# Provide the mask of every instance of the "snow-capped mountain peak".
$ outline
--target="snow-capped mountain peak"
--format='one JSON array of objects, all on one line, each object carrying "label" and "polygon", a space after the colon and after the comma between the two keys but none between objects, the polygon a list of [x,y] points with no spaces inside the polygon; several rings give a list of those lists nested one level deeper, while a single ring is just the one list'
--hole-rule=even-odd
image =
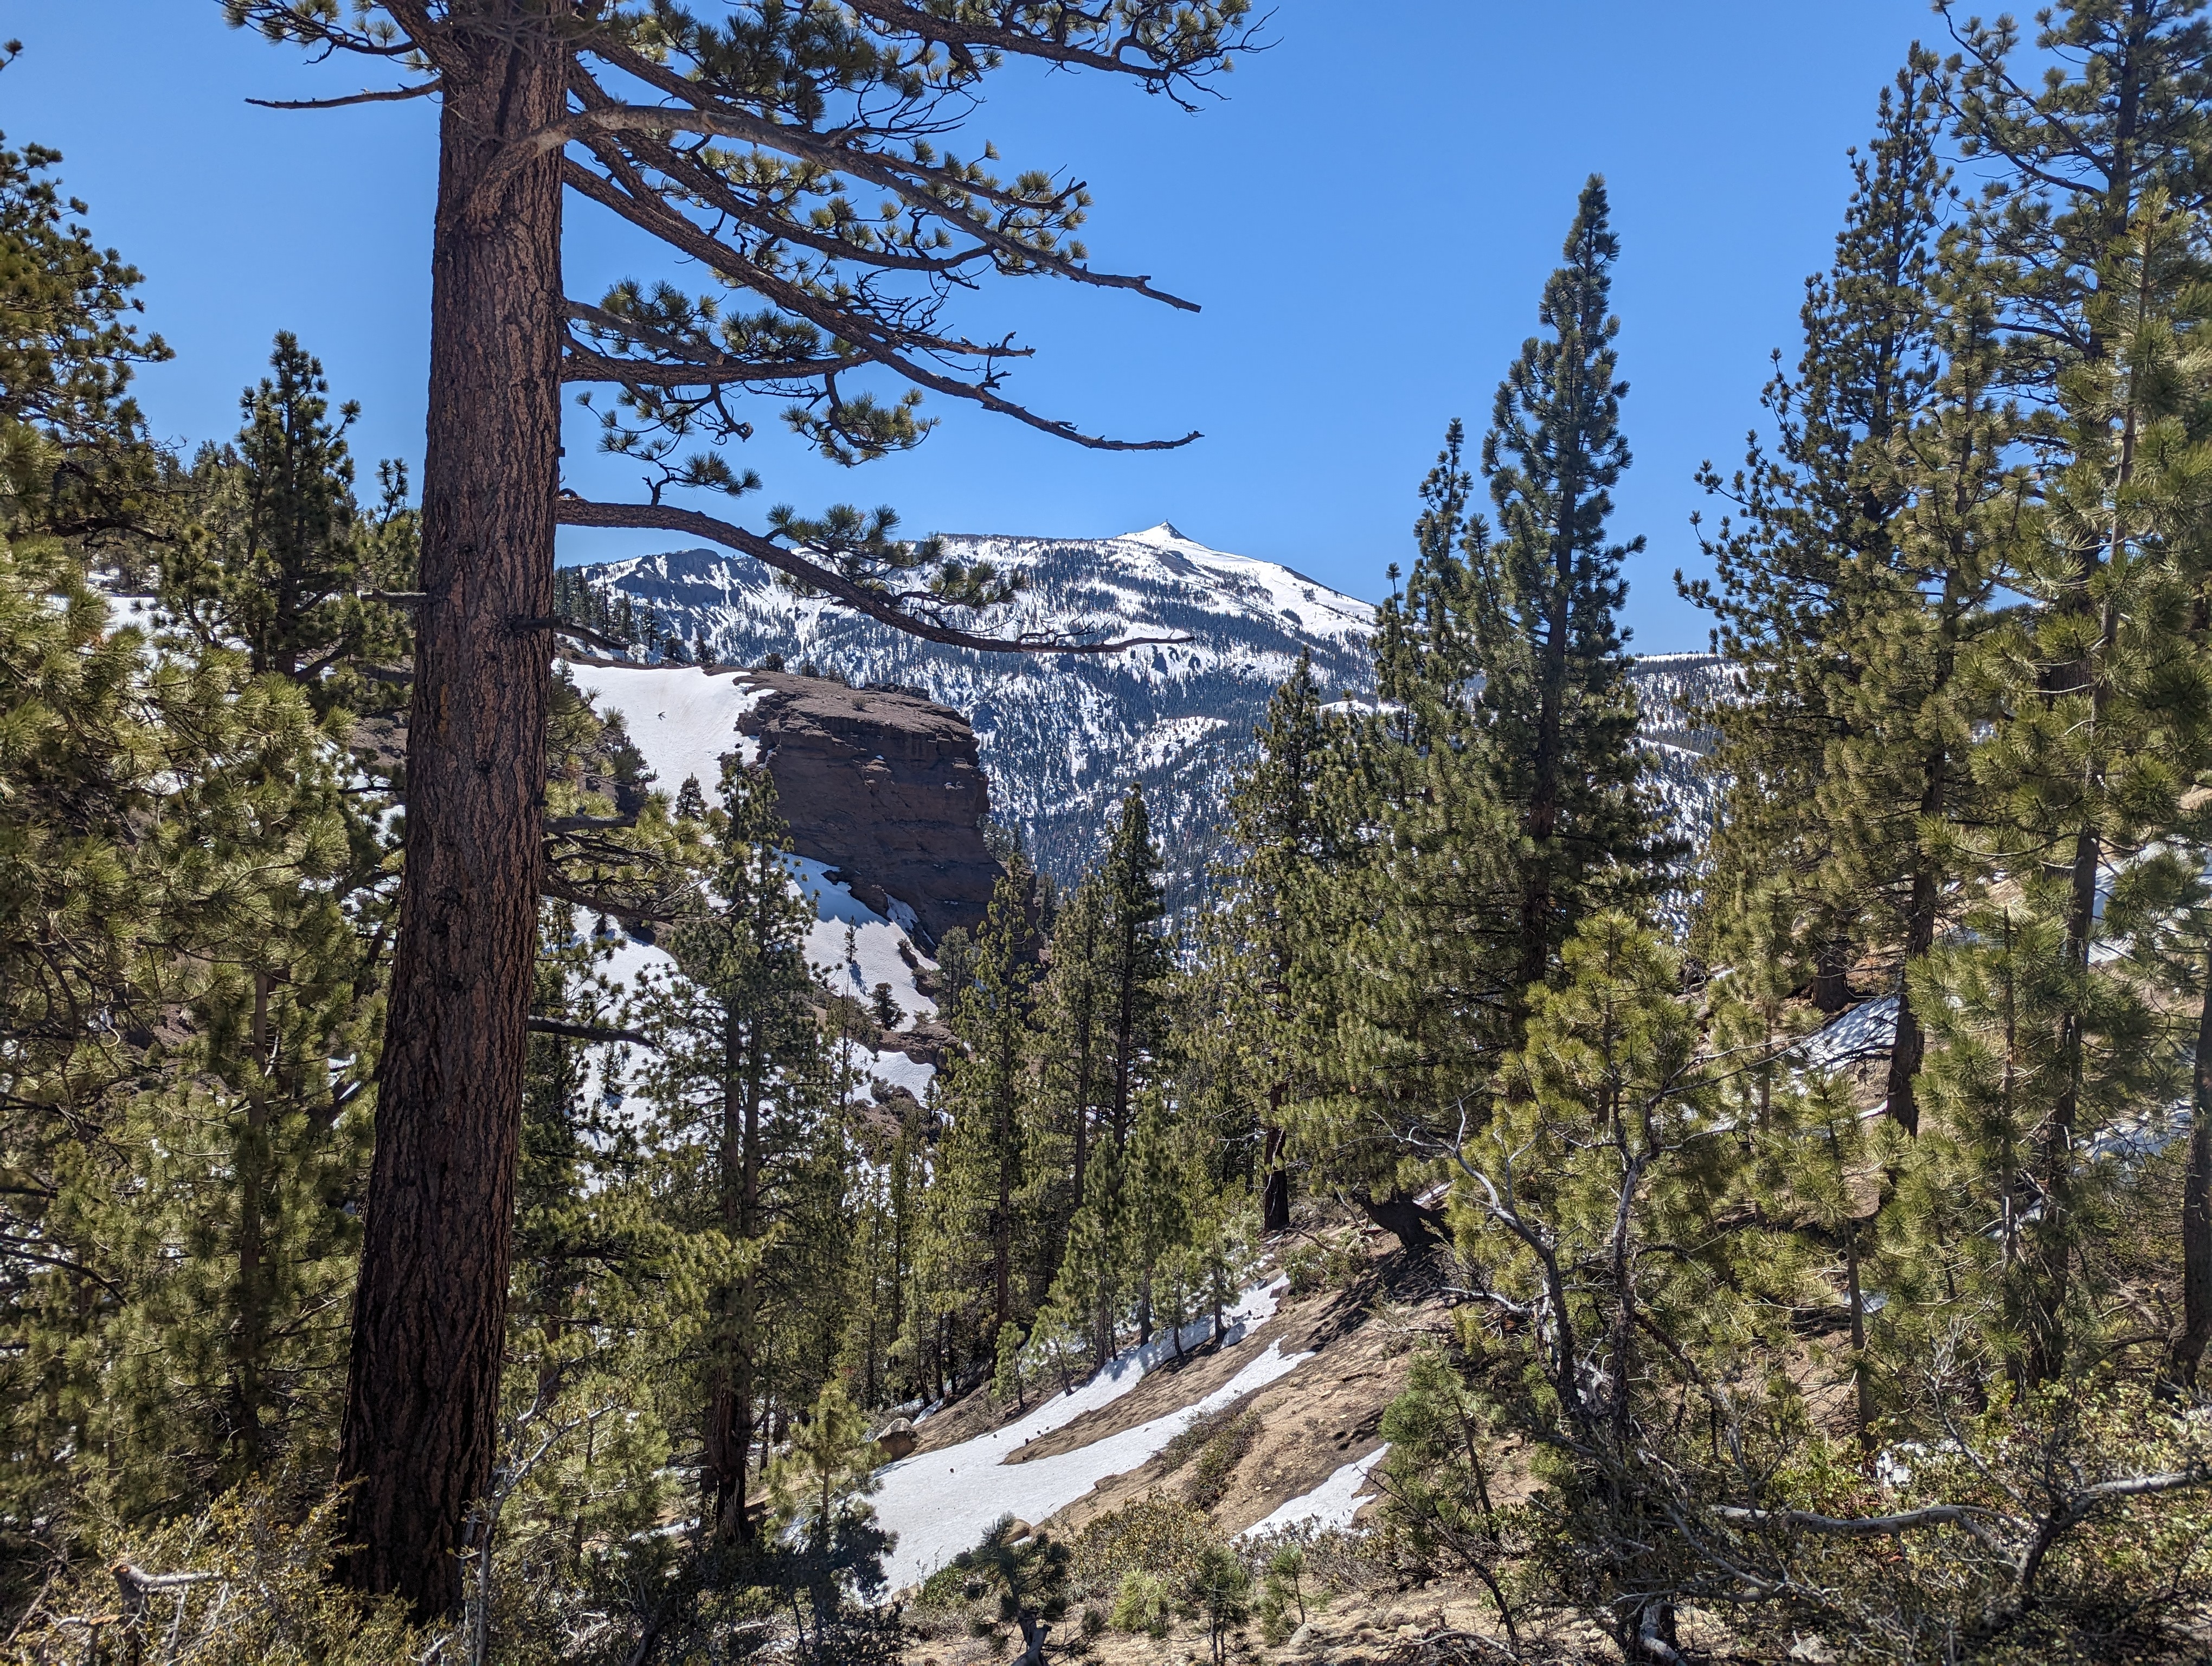
[{"label": "snow-capped mountain peak", "polygon": [[[1098,855],[1109,816],[1132,780],[1142,785],[1166,854],[1172,900],[1189,902],[1206,860],[1215,853],[1224,795],[1249,758],[1269,697],[1308,651],[1325,700],[1371,702],[1373,606],[1277,562],[1212,549],[1167,522],[1103,539],[947,534],[950,553],[1023,573],[1028,587],[1011,607],[976,623],[989,632],[1043,631],[1073,636],[1183,637],[1109,654],[982,654],[925,642],[819,599],[800,598],[755,563],[699,548],[578,569],[593,594],[650,607],[659,629],[680,634],[690,655],[702,641],[717,662],[753,666],[775,654],[791,669],[919,690],[970,719],[990,780],[994,818],[1018,830],[1034,861],[1058,881],[1070,883]],[[1638,665],[1656,789],[1684,832],[1693,833],[1711,813],[1712,784],[1698,765],[1704,743],[1682,716],[1717,673],[1709,655],[1665,655]]]},{"label": "snow-capped mountain peak", "polygon": [[1069,881],[1096,855],[1106,818],[1132,779],[1142,783],[1179,889],[1197,877],[1230,780],[1247,757],[1267,699],[1306,649],[1330,695],[1367,686],[1373,607],[1279,564],[1209,548],[1167,523],[1097,540],[956,533],[944,539],[954,556],[1023,573],[1028,587],[1011,608],[978,622],[983,630],[1186,638],[1110,654],[1066,656],[976,653],[923,642],[816,599],[801,599],[756,564],[701,548],[584,567],[579,575],[594,593],[650,607],[658,627],[680,634],[692,656],[702,641],[718,662],[755,666],[773,653],[794,670],[811,666],[855,684],[913,687],[968,715],[976,731],[998,818],[1018,828],[1040,867]]}]

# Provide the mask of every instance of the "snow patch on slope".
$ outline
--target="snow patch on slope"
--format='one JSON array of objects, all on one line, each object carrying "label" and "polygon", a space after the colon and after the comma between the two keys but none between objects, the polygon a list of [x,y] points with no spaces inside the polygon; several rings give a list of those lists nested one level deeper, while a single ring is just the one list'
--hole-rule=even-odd
[{"label": "snow patch on slope", "polygon": [[789,854],[786,860],[800,890],[812,898],[817,918],[808,937],[807,958],[817,974],[836,992],[867,1000],[878,983],[887,983],[908,1018],[937,1014],[937,1003],[917,988],[915,970],[901,954],[901,945],[917,961],[921,953],[904,928],[857,900],[848,886],[829,878],[825,863]]},{"label": "snow patch on slope", "polygon": [[[785,860],[795,886],[812,902],[817,917],[808,934],[805,953],[816,975],[836,992],[869,1000],[878,982],[888,983],[909,1028],[915,1018],[934,1015],[938,1006],[918,988],[919,971],[934,967],[902,927],[857,902],[848,887],[827,878],[823,863],[787,854]],[[594,968],[619,997],[635,997],[647,975],[658,979],[672,975],[676,964],[665,948],[623,934],[615,937],[609,957]],[[863,1072],[926,1101],[935,1074],[934,1067],[895,1050],[866,1054]],[[613,1073],[594,1080],[593,1091],[627,1092],[633,1084]],[[914,958],[911,966],[899,951],[902,943]]]},{"label": "snow patch on slope", "polygon": [[1366,1491],[1370,1472],[1389,1452],[1387,1443],[1363,1457],[1339,1468],[1311,1492],[1285,1503],[1268,1516],[1237,1535],[1239,1539],[1251,1539],[1303,1527],[1319,1531],[1350,1528],[1358,1509],[1374,1496]]},{"label": "snow patch on slope", "polygon": [[635,666],[571,660],[570,672],[577,688],[589,694],[601,712],[620,711],[629,734],[662,788],[673,796],[688,776],[696,776],[711,803],[720,779],[720,758],[734,751],[748,763],[757,761],[757,742],[736,732],[737,720],[758,702],[763,691],[738,676],[689,667]]},{"label": "snow patch on slope", "polygon": [[[1194,1404],[1064,1454],[1009,1464],[1006,1458],[1022,1446],[1134,1389],[1152,1368],[1172,1354],[1176,1339],[1164,1335],[1121,1355],[1071,1394],[1055,1394],[1012,1424],[945,1450],[915,1455],[879,1471],[883,1485],[873,1502],[880,1522],[900,1536],[886,1567],[893,1590],[920,1582],[972,1544],[1003,1515],[1036,1522],[1083,1497],[1106,1477],[1139,1467],[1190,1422],[1288,1374],[1312,1354],[1284,1354],[1275,1341],[1224,1386]],[[1228,1316],[1233,1320],[1224,1344],[1231,1347],[1272,1314],[1285,1286],[1279,1280],[1247,1292]],[[1210,1320],[1185,1327],[1184,1347],[1202,1343],[1210,1329]]]}]

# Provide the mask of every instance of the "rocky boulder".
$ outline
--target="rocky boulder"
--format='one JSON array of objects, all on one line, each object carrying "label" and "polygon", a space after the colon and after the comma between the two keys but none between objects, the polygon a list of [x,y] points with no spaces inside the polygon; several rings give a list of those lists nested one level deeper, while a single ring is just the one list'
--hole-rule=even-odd
[{"label": "rocky boulder", "polygon": [[932,945],[953,927],[978,930],[1002,867],[986,845],[980,824],[990,804],[975,735],[961,714],[916,695],[759,670],[739,674],[761,696],[737,721],[739,731],[759,740],[797,854],[827,863],[861,903],[889,916],[909,910]]}]

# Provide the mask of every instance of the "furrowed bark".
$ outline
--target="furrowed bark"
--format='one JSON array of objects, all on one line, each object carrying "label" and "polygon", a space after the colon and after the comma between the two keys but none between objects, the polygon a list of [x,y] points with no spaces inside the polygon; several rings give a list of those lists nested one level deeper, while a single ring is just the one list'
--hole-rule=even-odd
[{"label": "furrowed bark", "polygon": [[422,505],[422,579],[410,724],[406,853],[338,1473],[350,1490],[340,1578],[358,1590],[399,1595],[420,1618],[452,1612],[462,1597],[455,1553],[495,1457],[520,1116],[540,878],[544,755],[551,635],[536,622],[550,616],[560,421],[562,163],[552,155],[513,173],[489,215],[461,212],[503,146],[561,118],[565,102],[565,53],[527,28],[497,40],[454,31],[444,36],[438,235],[434,245],[430,386]]}]

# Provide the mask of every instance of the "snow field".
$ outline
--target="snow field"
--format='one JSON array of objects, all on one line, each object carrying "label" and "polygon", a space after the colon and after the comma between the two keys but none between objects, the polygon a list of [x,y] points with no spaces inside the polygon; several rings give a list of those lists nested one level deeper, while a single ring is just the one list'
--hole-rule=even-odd
[{"label": "snow field", "polygon": [[757,703],[762,692],[738,675],[686,666],[629,666],[569,661],[569,672],[577,687],[589,695],[601,713],[620,711],[630,738],[654,775],[657,786],[674,798],[687,776],[696,776],[710,804],[716,799],[722,755],[736,750],[749,763],[754,761],[757,742],[736,733],[737,719]]},{"label": "snow field", "polygon": [[[936,1004],[916,987],[917,972],[898,952],[904,941],[923,968],[934,964],[915,950],[904,931],[854,899],[848,888],[828,879],[822,863],[787,854],[795,883],[814,903],[817,917],[809,933],[805,952],[811,965],[836,989],[867,1000],[878,982],[888,982],[910,1026],[915,1018],[936,1012]],[[665,949],[617,933],[609,957],[594,969],[621,995],[637,994],[644,974],[664,976],[673,970],[674,962]],[[935,1068],[895,1050],[866,1054],[866,1073],[927,1100]],[[631,1084],[617,1073],[602,1074],[609,1055],[594,1049],[588,1064],[587,1096],[627,1092]],[[587,933],[594,924],[586,911],[578,910],[576,930]],[[847,958],[847,930],[853,932],[851,958]]]},{"label": "snow field", "polygon": [[1366,637],[1373,630],[1375,613],[1372,605],[1338,593],[1278,563],[1212,549],[1182,535],[1171,523],[1164,522],[1110,541],[1116,544],[1137,544],[1180,556],[1241,597],[1263,596],[1274,612],[1289,615],[1301,626],[1319,634],[1348,639]]},{"label": "snow field", "polygon": [[[1231,1382],[1194,1403],[1064,1454],[1009,1464],[1007,1456],[1089,1411],[1108,1405],[1137,1387],[1148,1371],[1174,1352],[1174,1338],[1162,1335],[1144,1347],[1124,1352],[1072,1394],[1051,1393],[1014,1423],[942,1450],[916,1455],[880,1470],[882,1487],[873,1500],[879,1521],[900,1537],[886,1566],[892,1590],[919,1583],[974,1543],[1004,1515],[1036,1522],[1083,1497],[1103,1478],[1139,1467],[1190,1422],[1283,1377],[1312,1356],[1305,1353],[1284,1355],[1277,1341],[1246,1365]],[[1247,1292],[1231,1312],[1224,1347],[1231,1347],[1273,1314],[1285,1284],[1280,1279]],[[1184,1327],[1184,1347],[1202,1343],[1211,1329],[1209,1319]]]},{"label": "snow field", "polygon": [[[571,662],[572,678],[602,714],[618,712],[659,787],[673,794],[687,776],[696,776],[711,800],[719,782],[721,756],[734,750],[749,763],[757,758],[757,742],[736,732],[737,721],[757,702],[761,693],[739,676],[690,666],[641,666]],[[912,909],[894,900],[891,920],[863,905],[817,860],[787,854],[795,883],[812,901],[817,917],[807,937],[806,958],[833,988],[866,1000],[878,983],[888,983],[909,1025],[917,1018],[936,1015],[938,1004],[917,988],[917,970],[901,952],[902,945],[921,967],[933,965],[911,937]],[[623,938],[600,970],[617,987],[635,994],[641,973],[672,965],[665,951]],[[923,1098],[935,1073],[932,1067],[893,1051],[872,1055],[869,1073]]]},{"label": "snow field", "polygon": [[[915,971],[899,953],[902,943],[920,960],[923,958],[905,929],[858,901],[848,887],[830,879],[825,863],[790,854],[786,858],[801,891],[813,897],[818,921],[808,935],[807,958],[840,992],[866,1000],[878,982],[889,982],[897,1002],[908,1017],[936,1014],[937,1004],[916,988]],[[846,933],[852,932],[852,952],[848,958]]]},{"label": "snow field", "polygon": [[1370,1470],[1389,1453],[1387,1444],[1338,1468],[1312,1491],[1285,1504],[1237,1536],[1243,1541],[1304,1526],[1319,1531],[1349,1528],[1358,1508],[1374,1496],[1365,1491]]}]

